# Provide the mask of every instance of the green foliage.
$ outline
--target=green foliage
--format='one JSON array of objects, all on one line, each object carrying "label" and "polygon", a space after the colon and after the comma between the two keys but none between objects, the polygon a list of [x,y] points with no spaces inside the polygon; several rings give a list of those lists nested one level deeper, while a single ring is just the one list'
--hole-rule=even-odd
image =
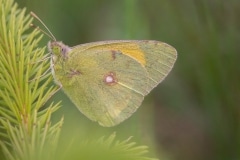
[{"label": "green foliage", "polygon": [[70,144],[71,147],[66,146],[66,143],[63,149],[62,147],[60,151],[59,149],[59,154],[57,159],[62,160],[69,159],[74,160],[83,159],[96,160],[100,159],[107,160],[113,160],[111,159],[118,160],[157,160],[153,158],[149,158],[145,156],[148,151],[148,147],[146,146],[138,146],[135,142],[131,142],[130,140],[131,138],[122,141],[116,140],[116,136],[115,133],[114,133],[107,137],[96,138],[92,138],[87,140],[79,139],[79,137],[74,139],[74,140],[75,141]]},{"label": "green foliage", "polygon": [[0,142],[1,148],[7,159],[15,160],[16,159],[24,160],[31,159],[35,159],[50,158],[54,152],[53,151],[56,147],[58,136],[63,120],[59,120],[56,124],[52,125],[50,120],[52,113],[59,108],[59,104],[52,104],[43,109],[43,107],[46,102],[54,93],[57,89],[57,87],[51,86],[52,77],[48,71],[50,62],[46,61],[39,62],[44,56],[45,48],[39,48],[38,43],[42,37],[37,30],[27,33],[32,20],[29,15],[25,16],[25,10],[18,9],[16,4],[14,4],[12,0],[1,0],[0,3],[2,5],[0,9],[0,114],[1,140]]}]

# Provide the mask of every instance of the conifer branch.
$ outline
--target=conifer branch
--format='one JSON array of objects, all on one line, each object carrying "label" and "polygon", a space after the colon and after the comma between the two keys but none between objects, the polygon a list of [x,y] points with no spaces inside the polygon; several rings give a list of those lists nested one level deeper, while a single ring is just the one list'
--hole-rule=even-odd
[{"label": "conifer branch", "polygon": [[[51,114],[59,108],[59,103],[55,104],[51,104],[45,108],[43,108],[45,103],[57,89],[57,86],[51,86],[52,78],[51,73],[43,75],[49,68],[49,61],[43,61],[40,63],[33,63],[40,61],[44,56],[45,52],[45,48],[39,48],[38,43],[42,37],[38,30],[33,31],[29,29],[32,19],[30,15],[26,15],[25,9],[19,9],[16,3],[11,0],[0,0],[1,7],[0,10],[0,121],[1,139],[0,143],[1,149],[7,159],[15,160],[42,159],[44,158],[51,159],[56,148],[57,140],[64,119],[62,119],[52,126],[51,121]],[[31,79],[35,79],[32,82]]]}]

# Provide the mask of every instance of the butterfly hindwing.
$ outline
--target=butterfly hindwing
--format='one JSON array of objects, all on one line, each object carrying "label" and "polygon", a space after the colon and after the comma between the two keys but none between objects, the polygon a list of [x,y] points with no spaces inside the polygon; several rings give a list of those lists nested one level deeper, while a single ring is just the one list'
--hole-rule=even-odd
[{"label": "butterfly hindwing", "polygon": [[148,93],[147,86],[149,80],[147,71],[139,62],[117,50],[86,50],[83,52],[73,49],[64,65],[65,75],[61,81],[64,92],[68,95],[82,113],[94,121],[98,121],[102,126],[112,126],[118,124],[132,115],[141,104],[145,95]]}]

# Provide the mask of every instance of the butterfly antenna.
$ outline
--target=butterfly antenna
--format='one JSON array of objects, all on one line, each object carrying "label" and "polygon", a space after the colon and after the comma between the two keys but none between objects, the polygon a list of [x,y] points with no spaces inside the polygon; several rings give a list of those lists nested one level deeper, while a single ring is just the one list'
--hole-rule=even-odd
[{"label": "butterfly antenna", "polygon": [[56,39],[49,29],[48,28],[43,22],[34,12],[30,12],[31,16],[32,16],[38,20],[46,29],[48,32],[48,33],[41,29],[37,26],[33,24],[29,25],[32,27],[36,28],[52,39],[55,41],[56,41]]},{"label": "butterfly antenna", "polygon": [[30,24],[30,26],[37,29],[38,30],[39,30],[46,35],[51,39],[55,41],[56,41],[54,37],[53,37],[49,34],[43,30],[39,28],[40,27],[33,24]]}]

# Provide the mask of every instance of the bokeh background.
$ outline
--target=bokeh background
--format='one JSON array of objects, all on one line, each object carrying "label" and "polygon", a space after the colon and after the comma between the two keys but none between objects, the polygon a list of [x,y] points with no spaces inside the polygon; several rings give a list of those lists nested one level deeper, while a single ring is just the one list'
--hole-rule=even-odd
[{"label": "bokeh background", "polygon": [[[128,0],[30,0],[16,0],[21,7],[26,7],[28,12],[33,11],[43,20],[58,40],[62,41],[70,46],[95,41],[119,39],[149,39],[163,41],[170,44],[178,50],[178,59],[171,73],[145,100],[143,104],[133,117],[116,127],[110,128],[103,128],[85,118],[60,91],[51,99],[55,101],[62,100],[62,108],[56,112],[53,118],[58,119],[64,114],[65,120],[63,128],[62,141],[73,141],[77,137],[87,137],[93,135],[102,135],[109,134],[115,131],[120,139],[130,136],[140,144],[150,145],[150,155],[161,159],[182,160],[235,160],[240,159],[240,68],[240,0]],[[46,44],[49,38],[45,36],[42,43],[42,47]],[[36,25],[40,25],[36,20]]]}]

